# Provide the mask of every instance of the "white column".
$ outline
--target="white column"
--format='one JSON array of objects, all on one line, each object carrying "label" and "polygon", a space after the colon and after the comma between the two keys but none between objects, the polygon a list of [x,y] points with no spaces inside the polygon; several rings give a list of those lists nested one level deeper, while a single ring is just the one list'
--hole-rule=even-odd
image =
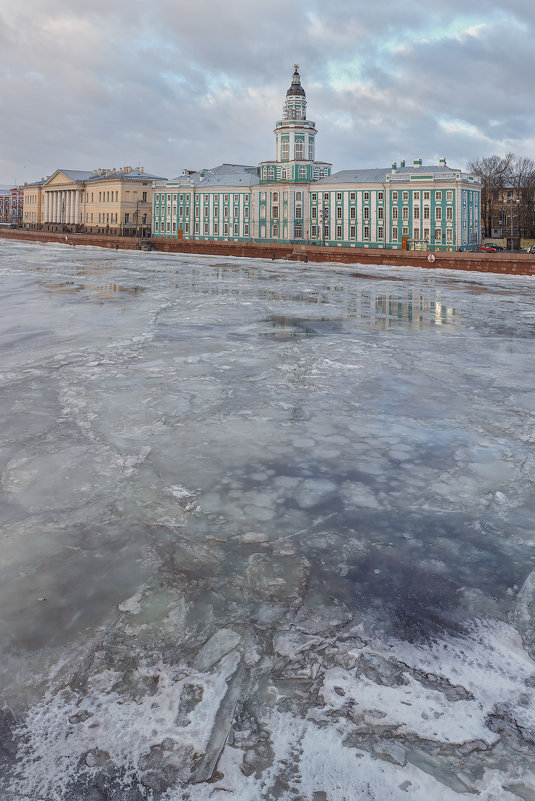
[{"label": "white column", "polygon": [[49,193],[45,191],[44,215],[42,222],[48,222],[49,201]]},{"label": "white column", "polygon": [[58,222],[58,199],[59,195],[56,189],[53,194],[53,222],[56,223]]},{"label": "white column", "polygon": [[75,223],[78,224],[80,223],[80,190],[77,189],[75,192]]},{"label": "white column", "polygon": [[66,194],[66,212],[65,219],[68,225],[72,223],[72,191],[67,189]]}]

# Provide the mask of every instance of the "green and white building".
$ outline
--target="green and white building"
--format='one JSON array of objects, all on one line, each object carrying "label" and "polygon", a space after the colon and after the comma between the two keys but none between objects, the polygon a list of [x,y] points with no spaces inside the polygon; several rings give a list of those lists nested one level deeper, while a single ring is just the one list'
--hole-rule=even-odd
[{"label": "green and white building", "polygon": [[153,237],[157,238],[276,243],[319,244],[334,246],[400,249],[406,247],[456,250],[480,243],[481,183],[476,177],[450,167],[441,158],[437,165],[424,165],[419,157],[408,167],[403,161],[388,168],[345,170],[331,174],[331,163],[315,161],[316,126],[306,115],[306,97],[296,65],[285,100],[282,118],[275,125],[275,159],[252,166],[228,164],[192,172],[185,170],[178,178],[154,186]]}]

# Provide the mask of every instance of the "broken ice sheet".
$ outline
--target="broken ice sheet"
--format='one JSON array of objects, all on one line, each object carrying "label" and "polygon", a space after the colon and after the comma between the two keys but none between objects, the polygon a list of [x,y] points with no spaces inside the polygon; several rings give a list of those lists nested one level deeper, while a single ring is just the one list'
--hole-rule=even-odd
[{"label": "broken ice sheet", "polygon": [[[451,799],[477,792],[484,801],[513,801],[533,794],[533,570],[533,399],[535,395],[532,279],[362,266],[354,273],[338,266],[130,252],[6,242],[1,246],[0,487],[3,702],[0,795],[8,801],[50,796],[55,801],[112,798],[122,801],[252,801],[379,799]],[[124,288],[104,304],[110,285]]]}]

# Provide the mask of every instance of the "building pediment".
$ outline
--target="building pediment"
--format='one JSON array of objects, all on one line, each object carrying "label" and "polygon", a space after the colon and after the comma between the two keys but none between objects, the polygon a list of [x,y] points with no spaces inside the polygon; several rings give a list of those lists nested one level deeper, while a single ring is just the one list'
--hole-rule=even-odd
[{"label": "building pediment", "polygon": [[85,182],[92,174],[90,171],[84,171],[64,170],[58,169],[48,178],[44,185],[45,188],[53,188],[58,187],[67,188],[71,188],[83,186]]}]

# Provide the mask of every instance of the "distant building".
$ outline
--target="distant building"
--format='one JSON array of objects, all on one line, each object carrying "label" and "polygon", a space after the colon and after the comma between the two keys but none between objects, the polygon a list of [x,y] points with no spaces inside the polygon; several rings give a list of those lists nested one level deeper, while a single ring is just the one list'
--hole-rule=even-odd
[{"label": "distant building", "polygon": [[74,232],[103,233],[113,235],[149,235],[151,231],[153,182],[164,181],[163,177],[147,173],[141,168],[125,167],[121,169],[99,169],[92,171],[66,170],[58,169],[50,177],[24,186],[23,227],[59,231],[68,230]]},{"label": "distant building", "polygon": [[0,186],[0,222],[4,225],[20,225],[22,221],[23,209],[23,186]]},{"label": "distant building", "polygon": [[418,157],[411,166],[393,164],[387,168],[344,170],[331,175],[331,163],[315,161],[316,126],[306,115],[306,97],[296,65],[285,100],[282,118],[275,125],[275,159],[260,163],[259,167],[229,164],[194,172],[187,170],[171,181],[158,183],[154,190],[153,236],[180,239],[310,243],[334,246],[379,248],[430,247],[442,249],[456,249],[480,242],[480,179],[447,165],[444,158],[436,165],[424,165]]}]

